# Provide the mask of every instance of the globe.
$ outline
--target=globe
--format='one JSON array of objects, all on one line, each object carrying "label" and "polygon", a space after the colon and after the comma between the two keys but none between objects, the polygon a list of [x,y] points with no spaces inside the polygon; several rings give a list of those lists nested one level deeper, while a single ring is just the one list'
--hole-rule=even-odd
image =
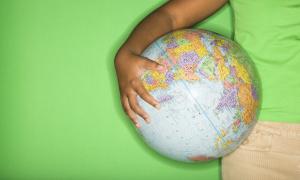
[{"label": "globe", "polygon": [[148,125],[141,117],[137,117],[141,127],[137,129],[143,140],[152,148],[160,154],[167,157],[178,161],[189,162],[197,162],[205,161],[222,157],[232,152],[242,143],[252,130],[257,120],[260,104],[260,81],[257,72],[253,63],[245,51],[235,42],[216,33],[204,30],[196,29],[183,29],[168,33],[159,38],[147,47],[142,54],[144,57],[157,62],[163,66],[162,70],[148,70],[144,71],[141,77],[144,86],[149,93],[160,102],[160,109],[156,109],[139,97],[138,101],[140,105],[149,115],[151,121]]}]

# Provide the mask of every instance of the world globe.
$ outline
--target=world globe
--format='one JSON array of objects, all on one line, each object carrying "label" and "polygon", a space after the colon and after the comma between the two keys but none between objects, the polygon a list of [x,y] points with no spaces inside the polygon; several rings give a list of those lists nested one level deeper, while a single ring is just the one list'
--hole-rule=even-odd
[{"label": "world globe", "polygon": [[168,33],[159,38],[147,47],[141,55],[164,66],[161,70],[147,70],[143,72],[141,79],[146,90],[155,98],[160,102],[160,109],[156,109],[139,97],[138,101],[140,105],[149,115],[151,121],[148,125],[141,117],[138,117],[138,123],[142,126],[136,130],[148,145],[160,154],[167,157],[178,161],[189,162],[194,162],[205,161],[222,157],[234,151],[245,139],[249,134],[255,125],[259,113],[260,101],[260,80],[256,71],[253,63],[245,51],[235,42],[216,33],[204,30],[196,29],[183,29]]}]

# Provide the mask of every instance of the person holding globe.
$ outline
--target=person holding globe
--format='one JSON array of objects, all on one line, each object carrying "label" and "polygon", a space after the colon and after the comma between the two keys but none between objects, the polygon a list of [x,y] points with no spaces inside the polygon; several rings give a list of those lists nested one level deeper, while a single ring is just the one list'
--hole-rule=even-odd
[{"label": "person holding globe", "polygon": [[[261,78],[263,98],[259,120],[252,133],[242,145],[235,151],[222,159],[222,177],[226,180],[245,179],[300,179],[300,173],[300,77],[299,71],[300,67],[300,2],[296,0],[285,1],[277,0],[248,1],[242,0],[230,0],[234,15],[234,40],[240,44],[248,53],[256,65]],[[115,57],[115,66],[119,84],[122,107],[137,128],[141,127],[137,120],[137,115],[142,117],[146,122],[151,123],[148,114],[138,105],[137,95],[154,107],[159,108],[159,102],[147,92],[140,79],[140,75],[145,69],[152,70],[161,70],[164,66],[140,56],[143,51],[152,41],[169,32],[179,29],[189,27],[213,14],[227,2],[226,0],[174,0],[166,3],[154,11],[138,24],[126,41],[121,47]]]}]

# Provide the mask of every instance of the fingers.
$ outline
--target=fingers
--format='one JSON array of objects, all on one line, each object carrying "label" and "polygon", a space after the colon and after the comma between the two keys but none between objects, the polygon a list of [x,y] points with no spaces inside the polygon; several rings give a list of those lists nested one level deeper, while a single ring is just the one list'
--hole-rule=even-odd
[{"label": "fingers", "polygon": [[146,102],[158,109],[160,108],[159,103],[145,88],[140,80],[136,80],[131,83],[131,89],[126,91],[126,95],[123,96],[122,101],[123,106],[124,110],[130,118],[137,126],[138,127],[139,126],[137,121],[136,118],[136,114],[143,118],[144,119],[146,123],[150,123],[149,115],[141,108],[137,100],[137,95],[138,95]]},{"label": "fingers", "polygon": [[158,109],[160,108],[159,102],[152,96],[150,94],[145,88],[142,84],[141,82],[140,85],[136,87],[135,88],[136,91],[139,96],[145,101],[154,107]]},{"label": "fingers", "polygon": [[[140,126],[137,120],[137,115],[141,117],[149,124],[150,120],[148,114],[142,109],[138,103],[137,98],[137,94],[146,102],[158,109],[159,109],[159,102],[152,97],[147,91],[144,87],[140,79],[141,73],[145,70],[154,70],[162,72],[165,67],[156,62],[140,56],[136,56],[132,58],[136,64],[133,64],[133,66],[124,66],[125,70],[123,69],[126,73],[123,74],[123,76],[117,76],[119,77],[123,77],[125,78],[120,80],[120,91],[122,95],[122,102],[123,108],[126,113],[135,125],[139,128]],[[128,67],[132,67],[131,69]]]},{"label": "fingers", "polygon": [[123,108],[125,112],[129,117],[138,129],[139,127],[140,129],[140,124],[138,123],[136,118],[136,114],[131,108],[129,103],[128,98],[127,96],[123,96],[121,101],[123,106]]},{"label": "fingers", "polygon": [[150,60],[146,58],[142,58],[143,60],[143,65],[145,69],[151,70],[155,70],[162,71],[164,68],[164,66],[154,61]]},{"label": "fingers", "polygon": [[135,93],[130,93],[128,96],[129,103],[131,108],[134,112],[140,116],[148,123],[150,122],[150,120],[148,115],[140,106],[137,101],[137,94]]}]

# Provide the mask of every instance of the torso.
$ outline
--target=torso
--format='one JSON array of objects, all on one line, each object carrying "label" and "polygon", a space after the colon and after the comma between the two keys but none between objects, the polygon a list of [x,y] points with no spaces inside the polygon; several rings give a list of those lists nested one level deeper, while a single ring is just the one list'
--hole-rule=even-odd
[{"label": "torso", "polygon": [[262,107],[259,118],[261,120],[265,120],[291,122],[300,122],[300,34],[300,0],[229,0],[234,12],[234,38],[248,53],[254,62],[260,76],[262,84]]}]

